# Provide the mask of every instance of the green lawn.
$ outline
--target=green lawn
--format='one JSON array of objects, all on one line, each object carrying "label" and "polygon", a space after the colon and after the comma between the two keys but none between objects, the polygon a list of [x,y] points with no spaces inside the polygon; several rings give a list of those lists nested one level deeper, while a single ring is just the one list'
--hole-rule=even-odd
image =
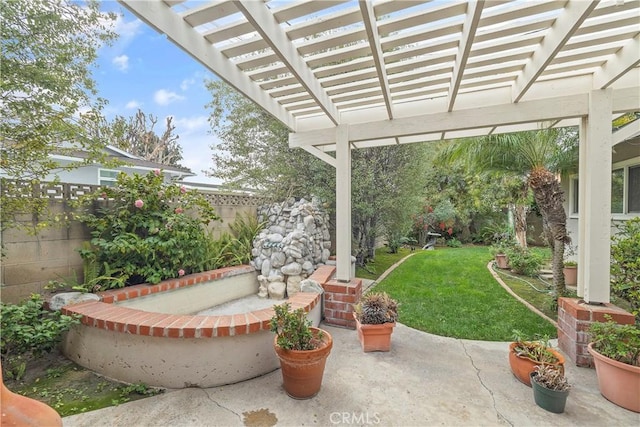
[{"label": "green lawn", "polygon": [[390,254],[387,246],[376,250],[375,260],[369,263],[365,269],[361,267],[357,267],[356,272],[356,277],[375,280],[391,266],[398,261],[411,253],[409,248],[400,248],[397,254]]},{"label": "green lawn", "polygon": [[433,251],[419,251],[393,271],[389,276],[376,286],[376,291],[385,291],[400,302],[399,316],[402,323],[413,328],[439,335],[468,339],[503,341],[510,341],[513,329],[518,329],[526,336],[545,335],[556,337],[556,331],[554,326],[529,310],[505,291],[492,277],[486,266],[491,257],[486,247],[440,248]]}]

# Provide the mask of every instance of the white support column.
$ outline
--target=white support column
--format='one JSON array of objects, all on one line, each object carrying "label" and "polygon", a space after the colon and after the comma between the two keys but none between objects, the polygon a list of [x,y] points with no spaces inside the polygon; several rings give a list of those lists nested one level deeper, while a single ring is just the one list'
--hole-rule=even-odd
[{"label": "white support column", "polygon": [[611,145],[612,133],[611,122],[613,99],[611,89],[591,91],[589,98],[589,111],[586,128],[585,154],[581,156],[580,173],[579,203],[582,210],[579,214],[580,218],[580,240],[578,244],[579,256],[579,269],[583,269],[583,299],[588,303],[608,303],[610,299],[610,238],[611,216],[611,174],[612,156]]},{"label": "white support column", "polygon": [[343,282],[349,282],[351,279],[351,244],[352,240],[351,219],[351,152],[349,140],[349,132],[348,125],[339,125],[336,129],[336,260],[337,264],[336,275],[337,280]]},{"label": "white support column", "polygon": [[[585,222],[583,213],[586,212],[586,208],[585,197],[587,189],[587,179],[585,178],[587,167],[587,144],[588,116],[581,117],[579,128],[579,159],[578,202],[578,258],[577,285],[577,295],[584,298],[584,286],[585,268],[580,268],[587,265],[586,255],[586,251],[582,249],[584,247],[586,236]],[[571,243],[575,245],[576,241]]]}]

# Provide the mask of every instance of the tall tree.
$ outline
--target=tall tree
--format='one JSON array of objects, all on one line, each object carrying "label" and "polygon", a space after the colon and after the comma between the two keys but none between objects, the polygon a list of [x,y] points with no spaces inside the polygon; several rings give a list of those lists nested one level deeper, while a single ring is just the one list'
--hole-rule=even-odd
[{"label": "tall tree", "polygon": [[[261,191],[277,200],[290,196],[316,195],[327,201],[332,207],[335,203],[335,169],[303,150],[289,148],[288,143],[289,130],[270,115],[221,81],[208,81],[207,86],[212,95],[210,123],[214,134],[218,136],[220,142],[213,146],[213,166],[207,173],[222,179],[226,184],[237,187],[248,187]],[[409,205],[419,197],[422,187],[421,161],[424,148],[414,144],[407,146],[353,150],[352,157],[353,178],[352,187],[352,221],[354,252],[360,265],[373,258],[376,238],[384,228],[387,232],[400,233],[408,231],[410,213],[414,210]]]},{"label": "tall tree", "polygon": [[175,134],[175,126],[173,122],[173,117],[169,116],[165,119],[165,127],[162,134],[157,134],[154,128],[158,122],[158,118],[151,114],[145,114],[140,108],[134,116],[128,118],[118,115],[110,122],[100,117],[94,125],[93,130],[95,137],[99,138],[114,146],[146,160],[166,165],[179,166],[182,159],[182,148],[178,142],[179,136]]},{"label": "tall tree", "polygon": [[207,105],[211,110],[209,121],[214,134],[218,137],[219,142],[211,146],[213,165],[206,174],[222,179],[231,188],[249,187],[272,197],[276,200],[295,195],[315,195],[332,202],[335,185],[335,171],[331,166],[302,150],[289,148],[288,143],[289,130],[269,114],[222,81],[207,81],[206,85],[212,96],[212,101]]},{"label": "tall tree", "polygon": [[460,140],[451,146],[448,153],[449,159],[461,159],[476,170],[501,172],[509,176],[520,176],[524,178],[531,189],[543,219],[548,243],[551,247],[553,256],[552,265],[554,285],[558,296],[565,292],[564,278],[562,273],[564,248],[570,241],[566,228],[566,215],[563,204],[565,195],[559,183],[558,175],[577,171],[578,159],[578,143],[577,132],[573,129],[544,129],[542,130],[488,136],[483,138]]},{"label": "tall tree", "polygon": [[[105,102],[100,99],[95,100],[97,92],[91,72],[99,47],[115,39],[116,35],[108,26],[116,15],[100,13],[98,1],[80,2],[62,0],[0,1],[0,13],[3,21],[0,27],[2,56],[2,77],[0,81],[0,167],[5,177],[36,182],[60,167],[49,155],[80,149],[89,153],[88,163],[101,158],[103,143],[92,139],[86,133],[78,118],[79,112],[89,110],[99,111]],[[33,198],[29,187],[16,185],[3,177],[2,184],[2,228],[9,226],[16,212],[44,212],[46,205]],[[77,167],[82,164],[76,164],[69,167]]]}]

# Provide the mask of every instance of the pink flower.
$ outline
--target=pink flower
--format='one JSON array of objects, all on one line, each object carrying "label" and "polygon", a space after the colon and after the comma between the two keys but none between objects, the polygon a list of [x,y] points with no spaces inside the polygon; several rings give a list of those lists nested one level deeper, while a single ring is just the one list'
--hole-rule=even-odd
[{"label": "pink flower", "polygon": [[105,199],[107,198],[107,194],[106,192],[102,192],[101,196],[104,200]]},{"label": "pink flower", "polygon": [[152,172],[154,172],[155,176],[159,176],[161,172],[159,169],[156,169]]},{"label": "pink flower", "polygon": [[183,209],[179,207],[175,209],[175,213],[177,214],[181,214],[183,211]]},{"label": "pink flower", "polygon": [[181,270],[178,270],[178,276],[180,277],[185,275],[185,271],[183,269],[179,269]]},{"label": "pink flower", "polygon": [[187,190],[185,186],[183,184],[180,188],[180,192],[183,194],[186,193]]},{"label": "pink flower", "polygon": [[144,204],[144,203],[141,199],[137,199],[134,204],[136,208],[142,208]]}]

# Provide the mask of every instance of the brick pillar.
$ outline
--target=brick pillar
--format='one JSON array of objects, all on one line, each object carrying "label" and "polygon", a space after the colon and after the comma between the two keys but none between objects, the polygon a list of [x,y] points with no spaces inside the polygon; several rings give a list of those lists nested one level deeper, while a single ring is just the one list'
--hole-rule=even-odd
[{"label": "brick pillar", "polygon": [[360,298],[362,294],[362,279],[353,278],[350,283],[345,283],[332,279],[322,284],[325,291],[324,296],[324,307],[325,323],[330,325],[348,327],[346,328],[355,329],[356,325],[353,315],[353,306]]},{"label": "brick pillar", "polygon": [[558,339],[559,347],[577,366],[592,367],[593,363],[591,355],[587,352],[587,346],[589,342],[588,329],[592,322],[606,322],[605,314],[611,316],[612,320],[620,324],[634,324],[635,320],[634,316],[624,310],[609,303],[601,305],[589,305],[580,299],[560,297],[558,301]]}]

